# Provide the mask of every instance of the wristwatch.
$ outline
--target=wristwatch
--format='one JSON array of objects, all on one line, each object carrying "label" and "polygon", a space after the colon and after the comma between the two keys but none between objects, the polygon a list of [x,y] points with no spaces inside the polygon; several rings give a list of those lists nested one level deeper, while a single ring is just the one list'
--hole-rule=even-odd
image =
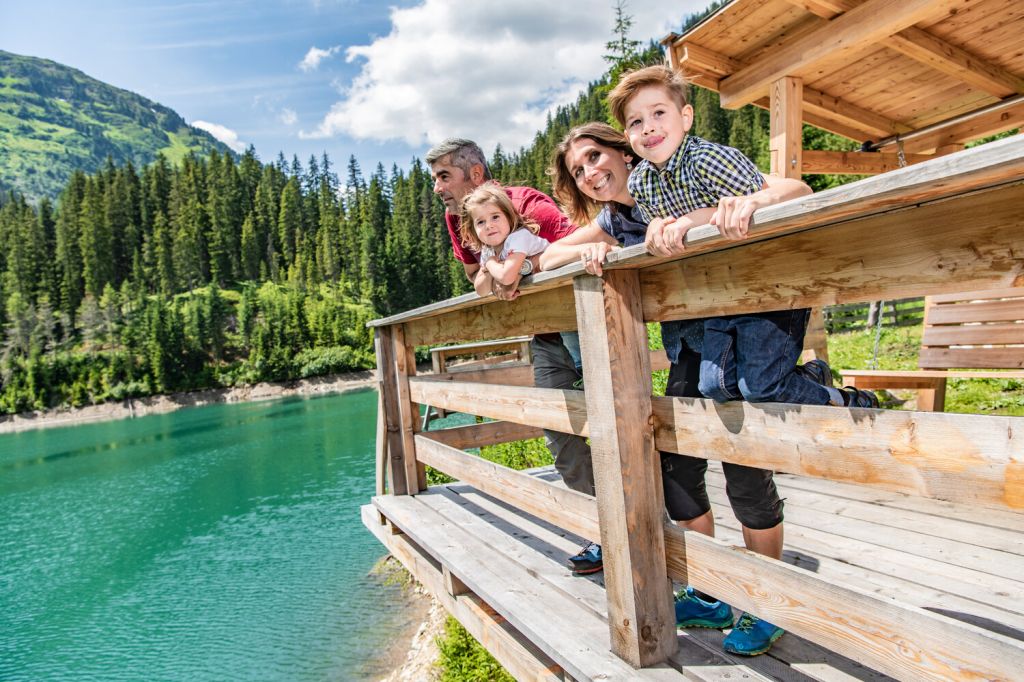
[{"label": "wristwatch", "polygon": [[534,268],[532,261],[527,257],[523,262],[519,272],[521,276],[528,276],[533,272]]}]

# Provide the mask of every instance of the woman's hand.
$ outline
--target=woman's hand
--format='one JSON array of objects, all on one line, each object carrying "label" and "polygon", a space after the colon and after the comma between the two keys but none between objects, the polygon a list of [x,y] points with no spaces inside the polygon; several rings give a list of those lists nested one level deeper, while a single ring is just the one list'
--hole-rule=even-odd
[{"label": "woman's hand", "polygon": [[581,246],[580,259],[586,271],[591,274],[600,277],[603,273],[602,265],[606,260],[608,253],[619,248],[619,246],[603,242],[598,242]]}]

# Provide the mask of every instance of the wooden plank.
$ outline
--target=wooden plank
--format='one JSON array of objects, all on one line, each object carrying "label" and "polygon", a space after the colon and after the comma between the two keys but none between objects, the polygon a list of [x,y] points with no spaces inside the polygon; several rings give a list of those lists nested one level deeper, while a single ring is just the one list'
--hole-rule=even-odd
[{"label": "wooden plank", "polygon": [[502,500],[509,502],[526,511],[557,524],[583,537],[597,537],[599,533],[598,525],[597,504],[594,498],[579,492],[556,486],[529,475],[477,457],[419,435],[416,439],[419,455],[423,462]]},{"label": "wooden plank", "polygon": [[891,377],[895,379],[919,380],[927,380],[931,378],[990,378],[995,379],[1018,378],[1024,378],[1024,373],[1011,371],[968,371],[946,370],[908,370],[904,371],[890,370],[852,370],[845,369],[840,370],[844,376],[859,377],[857,376],[871,377],[875,376],[882,377]]},{"label": "wooden plank", "polygon": [[764,59],[723,80],[721,86],[721,105],[726,108],[738,108],[758,98],[770,83],[783,76],[801,76],[803,70],[826,58],[839,59],[867,44],[874,43],[932,16],[941,15],[957,3],[950,0],[868,0],[831,21],[826,25],[790,43]]},{"label": "wooden plank", "polygon": [[[815,124],[812,115],[852,127],[872,138],[885,137],[898,133],[908,132],[913,129],[904,123],[866,108],[855,105],[843,99],[814,88],[805,87],[803,94],[804,113],[803,117],[808,123]],[[868,138],[863,137],[855,138],[861,141]]]},{"label": "wooden plank", "polygon": [[375,346],[378,374],[378,392],[382,399],[387,443],[383,446],[378,442],[377,457],[387,457],[385,462],[378,461],[378,467],[383,466],[386,470],[387,487],[391,494],[398,495],[408,494],[404,461],[405,453],[401,427],[401,419],[392,327],[382,327],[375,330]]},{"label": "wooden plank", "polygon": [[[938,326],[929,326],[924,329],[922,340],[922,345],[933,346],[992,344],[1024,344],[1024,324],[981,324],[973,325],[952,326],[948,325]],[[1017,351],[1024,356],[1024,347]]]},{"label": "wooden plank", "polygon": [[403,460],[407,489],[410,494],[414,494],[426,488],[426,478],[425,467],[416,460],[414,435],[419,426],[419,405],[410,398],[409,379],[416,374],[415,348],[407,342],[403,325],[397,325],[391,329],[395,359],[398,406],[400,418],[400,432],[404,456]]},{"label": "wooden plank", "polygon": [[992,299],[1019,298],[1024,297],[1024,288],[1002,288],[1000,289],[988,289],[975,291],[959,292],[955,292],[950,294],[931,296],[927,299],[930,303],[935,304],[988,300]]},{"label": "wooden plank", "polygon": [[[803,150],[802,171],[807,174],[859,174],[868,175],[886,173],[902,167],[896,153]],[[928,160],[933,157],[927,155],[906,155],[906,166]]]},{"label": "wooden plank", "polygon": [[1024,80],[1001,67],[916,27],[910,27],[889,37],[886,42],[887,46],[944,73],[983,90],[1000,98],[1024,92]]},{"label": "wooden plank", "polygon": [[814,574],[692,532],[685,532],[673,524],[664,524],[670,575],[821,645],[901,679],[1012,679],[1024,664],[1024,647],[1020,642],[900,602],[880,599],[867,591],[825,580]]},{"label": "wooden plank", "polygon": [[467,630],[474,638],[483,643],[505,669],[517,679],[527,679],[548,682],[556,682],[564,679],[561,668],[529,641],[476,595],[468,594],[452,598],[444,589],[441,572],[430,557],[404,535],[391,536],[379,533],[369,525],[369,519],[378,513],[374,505],[366,505],[361,508],[363,522],[385,546],[406,568]]},{"label": "wooden plank", "polygon": [[770,174],[782,177],[800,179],[803,168],[802,155],[802,115],[803,83],[801,79],[787,76],[774,81],[770,87]]},{"label": "wooden plank", "polygon": [[1003,109],[974,117],[968,120],[913,139],[904,144],[905,153],[927,153],[939,147],[951,144],[969,142],[980,138],[1018,128],[1024,125],[1024,102]]},{"label": "wooden plank", "polygon": [[543,433],[539,427],[518,424],[505,421],[493,421],[485,423],[475,424],[425,432],[423,436],[456,449],[462,450],[496,444],[542,437]]},{"label": "wooden plank", "polygon": [[[877,214],[1016,180],[1024,176],[1024,136],[1017,136],[832,189],[759,210],[753,215],[747,246],[759,240]],[[566,330],[576,327],[568,285],[573,277],[584,272],[581,263],[575,263],[534,276],[529,284],[521,284],[522,296],[511,304],[467,295],[371,322],[370,327],[409,321],[407,332],[418,345],[492,335],[503,335],[528,328],[530,333]],[[609,254],[607,268],[645,268],[671,260],[684,260],[712,250],[736,249],[736,243],[724,239],[712,225],[690,229],[686,237],[687,253],[670,259],[648,256],[641,244]],[[866,296],[859,300],[873,300],[879,296]],[[558,288],[558,294],[552,294],[550,288]]]},{"label": "wooden plank", "polygon": [[[431,348],[431,353],[444,355],[445,358],[455,356],[462,354],[473,354],[481,351],[494,352],[513,350],[518,349],[523,341],[529,341],[529,337],[516,337],[514,338],[475,342]],[[457,352],[464,351],[464,353]]]},{"label": "wooden plank", "polygon": [[[1024,285],[1024,251],[1020,237],[1024,228],[1024,215],[1018,209],[1024,199],[1024,184],[1004,187],[951,200],[925,204],[911,211],[889,213],[762,242],[755,248],[742,247],[726,252],[704,253],[642,270],[644,319],[652,321],[829,305],[841,302],[899,298],[971,288]],[[954,157],[946,157],[915,167],[919,168]],[[836,252],[834,244],[849,245]],[[886,240],[877,240],[877,234],[887,234]]]},{"label": "wooden plank", "polygon": [[1024,450],[1019,437],[1024,422],[1023,418],[860,409],[773,403],[752,404],[741,402],[718,404],[708,399],[653,398],[657,447],[661,450],[839,481],[928,497],[1016,510],[1024,509]]},{"label": "wooden plank", "polygon": [[630,271],[606,272],[603,279],[589,276],[575,278],[574,285],[579,327],[589,333],[581,335],[587,414],[594,416],[590,422],[591,444],[600,523],[612,650],[636,667],[662,662],[677,649],[670,584],[665,574],[664,549],[660,530],[665,510],[658,458],[651,429],[651,374],[646,328],[641,315],[638,274]]},{"label": "wooden plank", "polygon": [[609,651],[608,628],[600,619],[587,617],[585,611],[569,597],[559,591],[548,589],[524,572],[508,571],[477,549],[481,544],[474,536],[411,497],[374,497],[374,504],[409,535],[414,541],[458,575],[470,589],[507,619],[509,623],[576,679],[593,680],[669,679],[678,675],[675,671],[635,670]]},{"label": "wooden plank", "polygon": [[421,403],[439,406],[449,410],[584,436],[590,435],[587,420],[586,403],[582,392],[569,390],[502,386],[499,393],[492,384],[436,381],[428,376],[414,378],[409,382],[412,399]]},{"label": "wooden plank", "polygon": [[465,371],[451,371],[443,374],[423,375],[423,378],[428,378],[433,381],[444,381],[456,383],[479,383],[520,386],[532,386],[534,381],[532,365],[516,364],[515,365],[490,367],[486,369],[481,369]]},{"label": "wooden plank", "polygon": [[388,461],[387,444],[388,433],[384,411],[384,402],[383,393],[380,389],[382,383],[378,378],[378,389],[377,422],[375,434],[375,495],[383,495],[387,490],[387,475]]},{"label": "wooden plank", "polygon": [[974,368],[985,369],[1002,368],[1019,370],[1024,369],[1024,347],[982,348],[974,348],[964,349],[935,347],[921,349],[918,362],[920,367],[932,369],[937,368]]},{"label": "wooden plank", "polygon": [[[971,302],[935,305],[929,309],[928,325],[955,324],[974,322],[1012,322],[1024,320],[1024,297],[1005,300],[991,300],[980,302]],[[1024,289],[1018,289],[1018,296],[1024,293]]]}]

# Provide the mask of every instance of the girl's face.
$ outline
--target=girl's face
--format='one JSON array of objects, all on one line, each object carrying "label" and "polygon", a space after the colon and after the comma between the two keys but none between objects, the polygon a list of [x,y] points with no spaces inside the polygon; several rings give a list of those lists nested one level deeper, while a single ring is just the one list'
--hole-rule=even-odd
[{"label": "girl's face", "polygon": [[511,230],[511,226],[507,217],[497,204],[492,202],[488,202],[478,206],[471,211],[473,222],[473,227],[480,241],[487,246],[496,247],[504,243]]},{"label": "girl's face", "polygon": [[615,149],[604,146],[589,138],[579,138],[571,143],[565,157],[565,163],[579,190],[588,197],[602,203],[613,201],[626,205],[633,205],[634,201],[628,196],[627,179],[629,175],[627,164],[632,158]]}]

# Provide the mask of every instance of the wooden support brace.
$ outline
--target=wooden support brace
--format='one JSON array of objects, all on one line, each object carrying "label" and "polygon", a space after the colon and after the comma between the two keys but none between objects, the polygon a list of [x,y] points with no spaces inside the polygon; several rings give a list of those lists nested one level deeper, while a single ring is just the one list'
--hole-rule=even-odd
[{"label": "wooden support brace", "polygon": [[424,465],[416,461],[414,436],[419,426],[419,405],[410,399],[409,377],[416,375],[415,348],[406,342],[404,325],[396,325],[393,329],[393,350],[395,358],[398,407],[400,416],[401,441],[404,454],[404,468],[408,494],[415,494],[426,488],[426,474]]},{"label": "wooden support brace", "polygon": [[786,76],[773,82],[770,89],[770,142],[771,174],[787,178],[800,178],[802,170],[802,113],[803,85],[801,79]]},{"label": "wooden support brace", "polygon": [[472,592],[465,583],[450,571],[447,566],[442,566],[443,580],[446,592],[451,596],[455,597],[470,593]]},{"label": "wooden support brace", "polygon": [[375,332],[375,343],[378,377],[378,389],[380,397],[380,407],[383,413],[386,436],[386,443],[378,442],[376,455],[378,459],[377,467],[386,471],[387,488],[390,493],[396,495],[403,495],[408,493],[404,461],[404,451],[401,430],[401,414],[399,408],[398,385],[394,354],[392,327],[378,327]]},{"label": "wooden support brace", "polygon": [[654,447],[652,423],[650,356],[647,347],[647,335],[641,312],[639,276],[635,271],[606,272],[604,279],[588,276],[577,277],[574,282],[578,328],[585,331],[581,336],[586,394],[604,562],[612,650],[636,668],[662,662],[678,648],[670,584],[666,573],[663,530],[664,503],[658,454]]}]

